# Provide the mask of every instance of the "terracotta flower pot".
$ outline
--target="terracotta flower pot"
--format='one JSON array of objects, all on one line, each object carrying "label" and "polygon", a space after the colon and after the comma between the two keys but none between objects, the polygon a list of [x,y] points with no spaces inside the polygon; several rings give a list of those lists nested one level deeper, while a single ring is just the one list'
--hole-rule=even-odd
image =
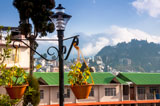
[{"label": "terracotta flower pot", "polygon": [[27,86],[29,85],[27,83],[26,85],[16,86],[8,87],[10,86],[5,87],[7,91],[7,92],[11,99],[21,99],[25,91]]},{"label": "terracotta flower pot", "polygon": [[88,84],[86,85],[76,85],[70,86],[74,94],[77,99],[84,99],[88,98],[89,95],[93,84]]}]

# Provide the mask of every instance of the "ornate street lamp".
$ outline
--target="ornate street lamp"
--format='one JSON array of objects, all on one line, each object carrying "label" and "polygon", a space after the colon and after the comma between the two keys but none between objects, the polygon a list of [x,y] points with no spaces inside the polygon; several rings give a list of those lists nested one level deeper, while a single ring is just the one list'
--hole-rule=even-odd
[{"label": "ornate street lamp", "polygon": [[63,5],[59,4],[59,6],[57,7],[54,15],[50,17],[50,18],[54,24],[56,28],[57,32],[57,34],[59,45],[59,49],[58,53],[59,59],[59,90],[60,94],[59,92],[60,96],[59,94],[60,99],[59,100],[59,104],[60,106],[64,106],[64,60],[63,62],[64,58],[64,54],[63,56],[64,51],[63,40],[65,27],[67,23],[71,17],[71,16],[65,13],[64,12],[65,8],[61,6]]},{"label": "ornate street lamp", "polygon": [[56,28],[57,32],[59,30],[63,30],[64,32],[65,28],[65,27],[71,17],[72,16],[65,13],[63,12],[65,12],[65,8],[61,6],[63,5],[59,4],[59,5],[56,9],[55,7],[56,11],[55,9],[55,14],[52,16],[50,18],[54,24]]},{"label": "ornate street lamp", "polygon": [[[51,59],[56,61],[57,57],[59,57],[59,95],[60,93],[59,98],[60,96],[59,100],[59,104],[60,106],[64,106],[64,60],[67,60],[69,56],[72,49],[73,45],[74,44],[78,45],[79,43],[79,41],[78,36],[80,35],[77,35],[67,38],[64,39],[64,31],[67,23],[71,17],[71,16],[65,13],[64,12],[65,8],[60,4],[59,5],[56,9],[55,14],[53,16],[49,17],[53,22],[55,26],[56,27],[58,40],[56,39],[36,39],[33,37],[28,38],[29,37],[25,36],[26,38],[27,39],[11,39],[14,41],[13,43],[13,47],[16,48],[18,47],[14,44],[16,44],[15,42],[21,42],[37,54],[41,57],[47,61],[50,61],[50,59],[48,59],[44,57],[38,52],[33,48],[25,42],[22,40],[28,40],[32,39],[30,40],[45,41],[58,41],[58,49],[54,46],[49,47],[47,51],[48,55],[53,56],[55,56],[54,53],[50,53],[50,49],[55,49],[58,53],[58,55],[55,59]],[[67,40],[69,39],[73,39],[68,51],[68,53],[67,50],[66,46],[63,45],[63,41]],[[64,54],[67,52],[66,56],[64,59]],[[20,44],[19,43],[18,48],[20,47]]]}]

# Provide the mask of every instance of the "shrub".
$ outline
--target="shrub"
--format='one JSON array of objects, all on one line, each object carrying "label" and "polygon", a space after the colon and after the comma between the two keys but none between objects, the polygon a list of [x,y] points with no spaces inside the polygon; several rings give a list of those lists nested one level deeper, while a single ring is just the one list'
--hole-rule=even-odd
[{"label": "shrub", "polygon": [[[40,96],[39,85],[38,80],[34,77],[30,75],[28,75],[28,80],[29,86],[34,90],[32,91],[31,91],[29,95],[25,95],[24,98],[23,106],[26,106],[29,102],[34,106],[38,106],[38,105],[40,101]],[[26,92],[30,89],[28,88],[27,88]]]},{"label": "shrub", "polygon": [[16,104],[21,100],[17,99],[9,99],[11,98],[7,95],[0,94],[0,106],[11,106]]}]

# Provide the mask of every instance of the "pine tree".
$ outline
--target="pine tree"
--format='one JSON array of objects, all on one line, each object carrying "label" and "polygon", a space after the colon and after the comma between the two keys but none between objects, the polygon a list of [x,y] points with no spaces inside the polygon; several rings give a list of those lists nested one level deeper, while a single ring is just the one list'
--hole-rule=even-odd
[{"label": "pine tree", "polygon": [[[14,7],[18,10],[20,19],[19,24],[20,22],[19,28],[22,34],[24,34],[28,39],[30,42],[30,46],[35,49],[36,49],[38,45],[34,39],[36,39],[38,35],[39,37],[47,36],[48,31],[50,33],[54,31],[54,25],[49,18],[54,13],[51,11],[55,6],[55,1],[53,0],[14,0],[13,3]],[[33,54],[34,56],[34,51],[31,50],[30,53],[30,74],[32,75],[34,67],[33,65],[34,61]],[[30,32],[33,31],[33,34]]]}]

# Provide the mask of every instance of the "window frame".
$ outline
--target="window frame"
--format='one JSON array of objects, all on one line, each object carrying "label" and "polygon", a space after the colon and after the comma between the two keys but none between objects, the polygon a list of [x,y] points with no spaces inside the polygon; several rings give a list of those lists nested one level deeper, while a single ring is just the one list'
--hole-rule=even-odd
[{"label": "window frame", "polygon": [[3,59],[2,57],[3,49],[3,48],[0,48],[0,61],[4,60]]},{"label": "window frame", "polygon": [[[70,89],[68,87],[67,92],[68,93],[64,93],[64,98],[70,98]],[[59,98],[59,92],[57,92],[57,98]]]},{"label": "window frame", "polygon": [[44,90],[40,90],[40,99],[44,99]]},{"label": "window frame", "polygon": [[105,88],[105,96],[116,96],[116,88]]},{"label": "window frame", "polygon": [[92,87],[89,95],[90,97],[94,97],[94,88]]},{"label": "window frame", "polygon": [[145,94],[146,92],[146,91],[145,87],[138,87],[137,90],[137,94]]},{"label": "window frame", "polygon": [[70,98],[70,89],[67,89],[67,98]]},{"label": "window frame", "polygon": [[155,93],[159,94],[159,87],[153,86],[151,87],[149,87],[149,91],[150,93],[154,93],[155,90]]}]

